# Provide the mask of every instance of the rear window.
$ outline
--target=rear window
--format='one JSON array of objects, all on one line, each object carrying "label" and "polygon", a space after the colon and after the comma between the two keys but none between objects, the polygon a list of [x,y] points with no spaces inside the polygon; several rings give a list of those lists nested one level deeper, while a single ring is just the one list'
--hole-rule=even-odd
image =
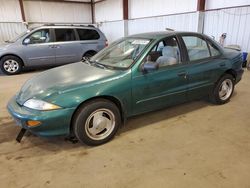
[{"label": "rear window", "polygon": [[80,40],[96,40],[100,38],[100,37],[99,33],[95,30],[89,29],[77,29],[77,30]]},{"label": "rear window", "polygon": [[75,34],[73,29],[55,29],[55,34],[57,43],[58,42],[68,41],[72,41],[76,40]]}]

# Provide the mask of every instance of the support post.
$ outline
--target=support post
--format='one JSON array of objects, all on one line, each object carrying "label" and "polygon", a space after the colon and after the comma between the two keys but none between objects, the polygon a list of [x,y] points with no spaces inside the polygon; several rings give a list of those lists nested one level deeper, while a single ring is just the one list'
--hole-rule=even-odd
[{"label": "support post", "polygon": [[128,5],[128,0],[123,0],[123,14],[124,28],[124,36],[128,36],[128,20],[129,16]]},{"label": "support post", "polygon": [[205,12],[205,8],[206,0],[197,0],[197,4],[198,18],[197,32],[202,33],[203,33],[204,27]]},{"label": "support post", "polygon": [[22,21],[25,22],[26,22],[25,13],[24,11],[23,0],[19,0],[20,9],[21,11]]},{"label": "support post", "polygon": [[96,23],[95,22],[95,4],[94,0],[91,0],[91,12],[92,24]]}]

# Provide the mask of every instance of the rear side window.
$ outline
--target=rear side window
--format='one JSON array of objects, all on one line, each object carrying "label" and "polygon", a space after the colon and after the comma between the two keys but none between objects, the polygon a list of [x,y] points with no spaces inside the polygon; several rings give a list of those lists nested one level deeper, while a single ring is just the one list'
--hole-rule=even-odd
[{"label": "rear side window", "polygon": [[212,56],[216,56],[220,55],[220,51],[218,50],[216,46],[215,46],[209,42],[208,43],[210,49],[211,55]]},{"label": "rear side window", "polygon": [[75,34],[73,29],[55,29],[56,42],[71,41],[77,40],[76,39]]},{"label": "rear side window", "polygon": [[95,30],[89,29],[77,29],[77,30],[80,40],[96,40],[100,38],[100,37],[99,33]]},{"label": "rear side window", "polygon": [[190,61],[193,61],[203,59],[210,57],[210,55],[207,43],[206,41],[196,36],[184,36],[182,37],[186,46]]}]

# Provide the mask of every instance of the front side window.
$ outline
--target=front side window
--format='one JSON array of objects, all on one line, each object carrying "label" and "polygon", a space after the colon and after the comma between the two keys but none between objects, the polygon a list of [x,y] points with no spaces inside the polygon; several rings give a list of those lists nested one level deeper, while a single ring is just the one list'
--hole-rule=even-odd
[{"label": "front side window", "polygon": [[183,40],[186,46],[190,62],[191,61],[193,61],[203,59],[210,57],[210,55],[207,43],[206,41],[196,36],[182,36]]},{"label": "front side window", "polygon": [[96,40],[100,38],[100,36],[97,31],[90,29],[77,29],[77,32],[79,36],[80,40]]},{"label": "front side window", "polygon": [[55,29],[56,42],[59,42],[72,41],[76,40],[75,33],[73,29]]},{"label": "front side window", "polygon": [[44,29],[36,31],[33,33],[28,37],[25,39],[29,39],[29,44],[34,44],[45,43],[50,42],[51,38],[50,40],[50,34],[49,29]]},{"label": "front side window", "polygon": [[169,37],[157,43],[155,47],[153,47],[146,57],[145,62],[147,64],[154,64],[158,66],[156,67],[162,68],[168,66],[181,64],[180,57],[180,53],[177,41],[175,37]]},{"label": "front side window", "polygon": [[148,39],[140,39],[130,38],[126,38],[106,48],[91,59],[91,61],[97,62],[97,63],[115,68],[128,68],[141,53],[149,43],[151,41]]}]

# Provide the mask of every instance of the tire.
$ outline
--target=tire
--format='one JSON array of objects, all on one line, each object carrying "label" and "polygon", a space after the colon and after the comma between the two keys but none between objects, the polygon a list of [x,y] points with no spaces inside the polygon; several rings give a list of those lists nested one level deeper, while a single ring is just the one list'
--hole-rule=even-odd
[{"label": "tire", "polygon": [[21,59],[15,56],[9,55],[8,56],[4,56],[0,61],[0,67],[3,73],[7,74],[8,75],[12,75],[17,74],[21,72],[23,67],[23,64]]},{"label": "tire", "polygon": [[91,146],[95,146],[103,144],[107,142],[113,138],[121,124],[121,117],[120,112],[116,105],[112,102],[104,99],[98,99],[89,102],[85,104],[77,110],[73,120],[73,131],[76,137],[80,142]]},{"label": "tire", "polygon": [[215,86],[211,94],[210,95],[210,101],[215,104],[225,104],[225,103],[229,102],[230,99],[234,91],[235,81],[234,77],[230,74],[225,74],[219,79],[215,85]]},{"label": "tire", "polygon": [[83,58],[89,59],[96,54],[96,52],[92,51],[88,52],[87,52],[83,55],[82,59]]}]

